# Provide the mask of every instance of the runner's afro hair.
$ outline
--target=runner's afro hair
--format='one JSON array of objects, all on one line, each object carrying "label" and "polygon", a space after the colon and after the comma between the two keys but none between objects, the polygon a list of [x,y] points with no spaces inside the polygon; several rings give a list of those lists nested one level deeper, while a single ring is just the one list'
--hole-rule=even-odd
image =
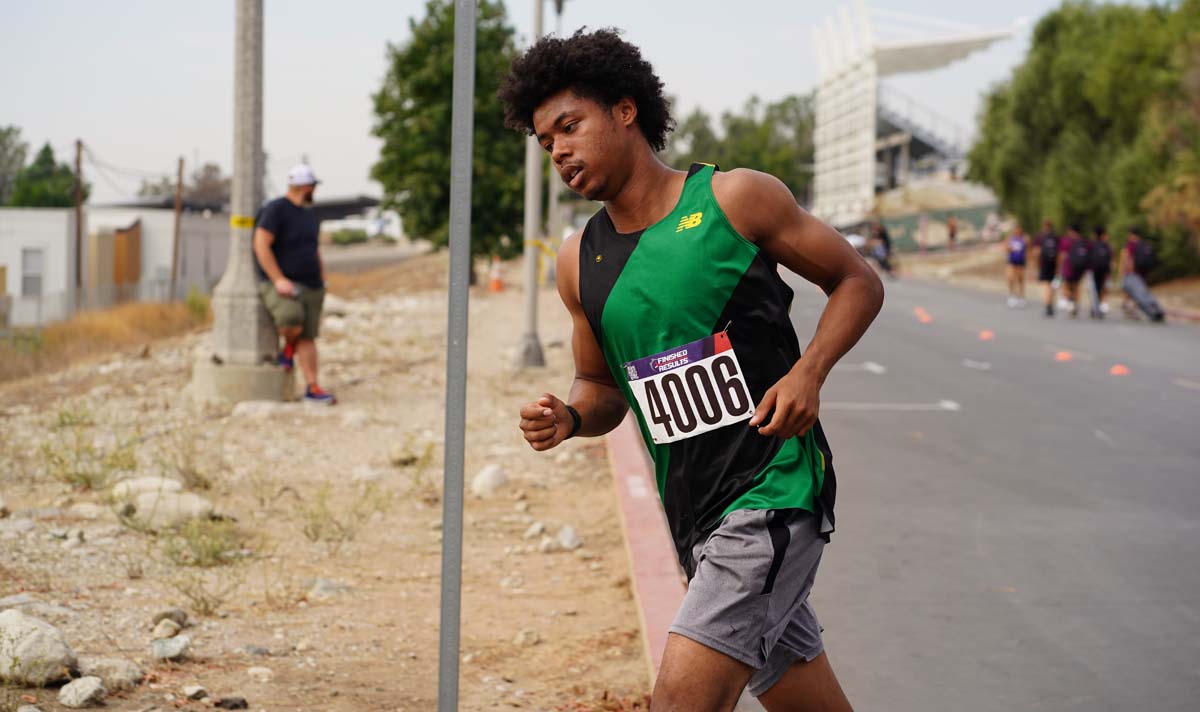
[{"label": "runner's afro hair", "polygon": [[582,28],[568,38],[545,36],[514,61],[497,94],[505,106],[505,122],[508,127],[533,134],[533,113],[547,98],[567,88],[606,107],[612,107],[625,96],[631,98],[637,107],[637,123],[650,146],[658,152],[665,148],[667,135],[674,127],[669,103],[663,93],[663,84],[637,47],[621,39],[616,28],[586,32]]}]

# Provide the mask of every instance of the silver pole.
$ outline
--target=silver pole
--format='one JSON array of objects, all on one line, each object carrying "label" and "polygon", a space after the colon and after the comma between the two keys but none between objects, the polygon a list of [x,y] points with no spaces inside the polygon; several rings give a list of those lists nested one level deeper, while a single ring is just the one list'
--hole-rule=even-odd
[{"label": "silver pole", "polygon": [[[562,237],[562,210],[560,204],[560,199],[562,184],[552,167],[549,177],[547,219],[548,245],[556,251],[560,248]],[[563,0],[555,0],[555,34],[561,38],[562,32],[562,18]],[[550,267],[547,271],[546,284],[553,285],[556,279],[555,268],[555,261],[551,260]]]},{"label": "silver pole", "polygon": [[[537,303],[538,299],[537,266],[539,248],[532,242],[541,236],[541,207],[542,150],[535,136],[529,136],[526,143],[524,204],[525,276],[525,330],[518,354],[518,367],[538,367],[546,365],[537,330]],[[543,34],[543,0],[534,0],[534,25],[533,42],[537,41]]]},{"label": "silver pole", "polygon": [[463,520],[465,428],[469,277],[470,269],[472,148],[475,60],[476,0],[456,0],[452,103],[452,132],[450,194],[450,257],[443,508],[438,700],[438,712],[456,712],[458,708]]}]

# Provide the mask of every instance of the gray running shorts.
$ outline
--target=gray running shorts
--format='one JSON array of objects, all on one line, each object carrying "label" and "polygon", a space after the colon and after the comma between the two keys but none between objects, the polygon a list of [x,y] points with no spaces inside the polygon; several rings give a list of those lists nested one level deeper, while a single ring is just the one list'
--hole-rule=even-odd
[{"label": "gray running shorts", "polygon": [[670,630],[755,668],[746,688],[756,697],[771,689],[796,660],[810,661],[823,651],[822,629],[808,600],[825,542],[819,532],[819,517],[801,509],[741,510],[730,513],[707,539],[692,550],[697,569]]}]

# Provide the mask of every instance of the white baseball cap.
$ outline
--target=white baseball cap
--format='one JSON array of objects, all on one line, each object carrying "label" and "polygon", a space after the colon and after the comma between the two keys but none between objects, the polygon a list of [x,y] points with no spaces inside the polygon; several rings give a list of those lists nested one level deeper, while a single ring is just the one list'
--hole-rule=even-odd
[{"label": "white baseball cap", "polygon": [[309,165],[301,163],[294,166],[288,171],[288,186],[300,186],[315,185],[319,183]]}]

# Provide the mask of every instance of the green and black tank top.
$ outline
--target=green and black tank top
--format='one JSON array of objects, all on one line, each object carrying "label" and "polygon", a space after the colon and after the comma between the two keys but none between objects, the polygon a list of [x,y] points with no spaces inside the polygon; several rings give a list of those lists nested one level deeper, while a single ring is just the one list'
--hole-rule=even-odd
[{"label": "green and black tank top", "polygon": [[637,417],[642,434],[654,462],[657,485],[680,560],[690,577],[694,570],[692,547],[715,529],[726,514],[739,509],[803,508],[823,516],[823,535],[833,530],[835,481],[829,446],[819,423],[801,438],[764,437],[746,424],[765,392],[791,369],[802,354],[789,314],[793,292],[779,276],[775,262],[734,229],[713,196],[712,179],[716,166],[695,163],[690,170],[677,205],[667,217],[638,233],[619,234],[605,208],[590,218],[580,242],[579,285],[582,307],[613,375]]}]

